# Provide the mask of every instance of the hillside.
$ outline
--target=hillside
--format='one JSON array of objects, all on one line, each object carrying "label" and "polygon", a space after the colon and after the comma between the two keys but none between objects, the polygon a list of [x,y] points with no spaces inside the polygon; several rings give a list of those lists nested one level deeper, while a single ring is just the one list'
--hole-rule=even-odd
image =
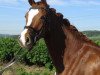
[{"label": "hillside", "polygon": [[19,35],[14,35],[4,34],[0,34],[1,39],[2,38],[7,37],[17,38],[18,36]]},{"label": "hillside", "polygon": [[6,34],[0,34],[0,37],[10,37],[12,35]]},{"label": "hillside", "polygon": [[89,37],[100,37],[100,31],[95,31],[97,30],[93,31],[83,31],[83,33]]},{"label": "hillside", "polygon": [[95,41],[100,41],[100,31],[95,31],[97,30],[93,31],[83,31],[84,34],[92,40]]}]

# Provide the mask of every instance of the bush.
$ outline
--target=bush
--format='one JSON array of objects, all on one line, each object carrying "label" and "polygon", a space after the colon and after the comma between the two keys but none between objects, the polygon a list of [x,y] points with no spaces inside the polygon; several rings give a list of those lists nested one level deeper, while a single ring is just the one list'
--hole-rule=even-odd
[{"label": "bush", "polygon": [[26,56],[25,60],[29,60],[27,61],[41,66],[42,65],[44,65],[49,62],[50,64],[51,60],[49,56],[48,51],[43,39],[42,38],[39,42],[38,41],[36,45],[32,50],[32,51],[27,53]]},{"label": "bush", "polygon": [[0,38],[0,60],[3,61],[10,61],[14,56],[14,55],[19,48],[19,46],[16,40],[11,38]]},{"label": "bush", "polygon": [[[22,49],[22,51],[17,55],[19,56],[23,55],[22,56],[20,60],[22,62],[26,62],[24,63],[31,65],[29,64],[33,64],[43,66],[47,63],[49,63],[49,66],[51,64],[51,60],[49,56],[48,51],[43,39],[42,39],[38,42],[37,42],[36,46],[33,48],[31,52],[26,51],[28,50]],[[11,38],[0,38],[0,61],[6,62],[4,61],[10,61],[16,54],[20,49],[20,47],[18,43],[17,39]]]}]

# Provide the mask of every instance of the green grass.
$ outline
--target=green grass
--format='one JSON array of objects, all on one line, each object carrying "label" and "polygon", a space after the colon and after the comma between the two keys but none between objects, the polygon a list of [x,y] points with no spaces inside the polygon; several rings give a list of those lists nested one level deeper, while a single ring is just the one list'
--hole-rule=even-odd
[{"label": "green grass", "polygon": [[91,40],[96,41],[100,41],[100,36],[96,36],[98,37],[89,37]]},{"label": "green grass", "polygon": [[15,64],[4,72],[3,75],[54,75],[55,69],[51,70],[47,68],[43,67],[39,67],[34,65],[35,66],[29,66],[24,64],[18,63]]}]

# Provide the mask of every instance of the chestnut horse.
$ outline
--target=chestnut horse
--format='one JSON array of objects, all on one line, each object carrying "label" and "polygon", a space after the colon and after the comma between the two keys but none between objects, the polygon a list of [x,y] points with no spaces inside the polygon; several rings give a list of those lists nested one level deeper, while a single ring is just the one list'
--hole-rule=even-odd
[{"label": "chestnut horse", "polygon": [[56,69],[56,71],[55,75],[100,75],[100,47],[98,46],[90,40],[84,35],[80,32],[72,25],[70,23],[67,19],[64,19],[62,14],[58,13],[56,13],[56,10],[52,8],[50,8],[46,1],[47,0],[42,0],[38,2],[36,2],[33,0],[28,0],[31,7],[28,12],[27,12],[25,16],[26,20],[26,25],[24,29],[19,38],[21,46],[26,48],[30,50],[32,49],[32,48],[35,44],[40,38],[44,38],[46,44],[48,48],[50,56],[51,56],[53,63]]}]

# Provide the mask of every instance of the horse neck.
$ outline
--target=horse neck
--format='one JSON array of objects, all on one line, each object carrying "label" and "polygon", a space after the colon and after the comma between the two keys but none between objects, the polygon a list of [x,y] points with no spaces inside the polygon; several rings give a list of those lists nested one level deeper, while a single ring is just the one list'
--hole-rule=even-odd
[{"label": "horse neck", "polygon": [[73,53],[74,55],[76,51],[77,52],[81,47],[82,49],[83,44],[87,42],[83,40],[85,39],[82,39],[80,35],[78,34],[80,34],[77,30],[77,32],[73,30],[75,29],[69,29],[71,28],[64,25],[55,24],[57,25],[52,25],[51,30],[48,36],[49,37],[45,39],[46,42],[49,49],[50,53],[54,54],[55,52],[55,55],[59,55],[63,56],[63,52],[67,51],[68,52],[72,54]]},{"label": "horse neck", "polygon": [[69,56],[76,54],[82,47],[85,42],[81,37],[82,37],[78,31],[76,31],[77,29],[76,30],[72,29],[69,27],[63,26],[63,30],[65,34],[66,38],[65,43],[66,43],[66,47],[65,52],[68,53]]},{"label": "horse neck", "polygon": [[64,60],[63,56],[64,58],[64,53],[68,52],[68,53],[72,55],[75,54],[76,51],[80,48],[81,48],[82,44],[80,40],[76,39],[76,38],[75,34],[70,32],[68,29],[66,29],[68,28],[63,25],[59,25],[60,23],[56,24],[51,24],[50,31],[47,36],[46,38],[45,36],[45,41],[49,51],[51,57],[56,68],[59,72],[63,71],[64,67],[64,61],[62,60]]}]

